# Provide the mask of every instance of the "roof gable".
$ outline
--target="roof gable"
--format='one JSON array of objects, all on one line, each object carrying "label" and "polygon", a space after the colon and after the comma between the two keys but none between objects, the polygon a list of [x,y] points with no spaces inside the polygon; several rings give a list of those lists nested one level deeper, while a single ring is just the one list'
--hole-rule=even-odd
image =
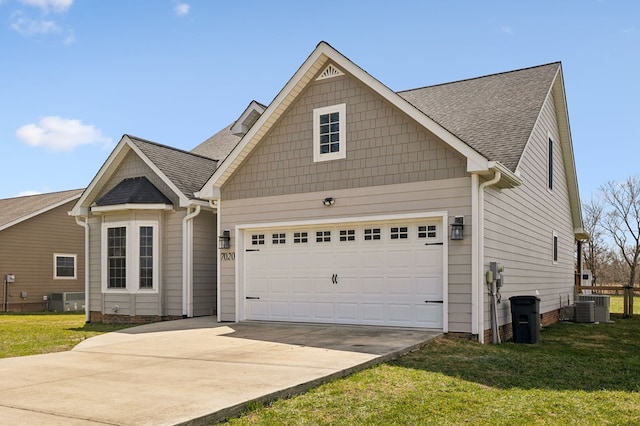
[{"label": "roof gable", "polygon": [[171,201],[155,186],[145,177],[137,177],[135,178],[128,178],[123,180],[117,185],[97,200],[95,204],[98,206],[107,206],[125,204],[171,204]]},{"label": "roof gable", "polygon": [[81,195],[83,191],[82,189],[73,190],[51,193],[5,199],[0,200],[0,231],[6,229],[19,223],[44,213],[71,201],[78,199]]},{"label": "roof gable", "polygon": [[453,134],[378,81],[330,46],[326,42],[321,42],[284,87],[256,122],[229,155],[219,166],[217,170],[197,195],[203,198],[219,198],[219,189],[234,172],[253,149],[299,95],[307,86],[312,81],[332,63],[342,72],[349,74],[358,79],[366,86],[376,92],[392,105],[402,111],[461,154],[467,159],[467,171],[488,171],[489,167],[488,160]]},{"label": "roof gable", "polygon": [[125,134],[110,155],[74,207],[71,214],[75,216],[87,215],[91,204],[95,201],[104,186],[118,169],[129,153],[134,152],[175,194],[179,201],[179,206],[184,207],[190,205],[195,198],[194,194],[216,169],[217,161],[207,157],[152,142]]}]

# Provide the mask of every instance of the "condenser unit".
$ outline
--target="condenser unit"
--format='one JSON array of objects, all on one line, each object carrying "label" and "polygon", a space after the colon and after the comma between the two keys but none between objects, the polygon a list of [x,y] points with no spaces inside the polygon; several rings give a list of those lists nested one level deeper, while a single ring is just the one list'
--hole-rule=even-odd
[{"label": "condenser unit", "polygon": [[577,295],[576,301],[593,301],[595,305],[595,322],[610,322],[610,295],[603,295],[589,294],[587,295]]},{"label": "condenser unit", "polygon": [[56,312],[60,312],[83,311],[85,308],[85,292],[63,292],[61,293],[52,293],[50,299],[49,306],[49,310]]},{"label": "condenser unit", "polygon": [[592,300],[585,300],[581,301],[575,301],[575,322],[582,323],[591,323],[595,322],[595,302]]}]

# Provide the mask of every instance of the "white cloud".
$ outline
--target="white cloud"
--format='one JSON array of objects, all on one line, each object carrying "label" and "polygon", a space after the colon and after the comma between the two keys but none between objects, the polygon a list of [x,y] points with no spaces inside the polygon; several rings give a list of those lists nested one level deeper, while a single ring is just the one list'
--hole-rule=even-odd
[{"label": "white cloud", "polygon": [[37,124],[28,124],[23,126],[16,131],[16,136],[26,144],[35,147],[43,147],[55,151],[70,151],[82,145],[98,144],[107,147],[111,145],[111,139],[107,137],[98,129],[91,125],[85,125],[79,120],[67,119],[56,116],[43,117]]},{"label": "white cloud", "polygon": [[74,0],[20,0],[21,3],[26,5],[35,7],[41,9],[45,13],[53,12],[56,13],[62,13],[67,11],[72,5]]},{"label": "white cloud", "polygon": [[24,36],[32,36],[42,34],[48,34],[59,33],[61,30],[59,26],[53,21],[49,20],[36,20],[26,17],[19,13],[17,13],[12,16],[11,28],[15,31]]},{"label": "white cloud", "polygon": [[190,11],[190,5],[186,3],[176,3],[174,10],[177,16],[183,16],[187,15]]},{"label": "white cloud", "polygon": [[502,25],[500,29],[501,32],[507,34],[512,34],[513,32],[513,28],[507,25]]},{"label": "white cloud", "polygon": [[20,192],[17,196],[19,197],[37,195],[42,194],[42,192],[34,190],[27,190]]}]

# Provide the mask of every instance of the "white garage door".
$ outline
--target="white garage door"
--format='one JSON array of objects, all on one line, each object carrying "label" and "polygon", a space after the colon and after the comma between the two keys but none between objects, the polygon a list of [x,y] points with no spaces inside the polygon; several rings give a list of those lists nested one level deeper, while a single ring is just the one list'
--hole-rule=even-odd
[{"label": "white garage door", "polygon": [[424,221],[368,223],[292,228],[251,229],[245,232],[245,319],[256,320],[358,324],[432,328],[441,329],[443,325],[443,250],[441,221],[423,220]]}]

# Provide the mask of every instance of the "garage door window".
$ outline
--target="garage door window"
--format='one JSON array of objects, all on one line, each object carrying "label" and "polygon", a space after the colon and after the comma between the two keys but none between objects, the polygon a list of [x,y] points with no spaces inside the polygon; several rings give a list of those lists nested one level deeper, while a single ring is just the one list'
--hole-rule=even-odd
[{"label": "garage door window", "polygon": [[437,236],[437,229],[436,225],[428,225],[426,226],[418,226],[418,238],[436,238]]},{"label": "garage door window", "polygon": [[316,242],[320,243],[325,242],[330,242],[331,240],[331,231],[317,231],[316,234]]},{"label": "garage door window", "polygon": [[355,241],[355,230],[340,230],[340,238],[339,238],[341,242]]},{"label": "garage door window", "polygon": [[308,243],[308,233],[306,232],[295,232],[294,235],[294,244]]},{"label": "garage door window", "polygon": [[255,246],[256,245],[264,245],[265,243],[265,238],[264,234],[253,234],[251,238],[251,244]]},{"label": "garage door window", "polygon": [[381,239],[381,229],[379,228],[371,228],[369,229],[365,229],[364,232],[364,240],[366,241],[379,240]]},{"label": "garage door window", "polygon": [[390,230],[390,237],[392,240],[403,239],[407,239],[408,237],[408,228],[406,227],[391,227]]},{"label": "garage door window", "polygon": [[272,234],[272,242],[274,245],[281,244],[286,244],[286,234],[284,233],[279,233],[275,234]]}]

